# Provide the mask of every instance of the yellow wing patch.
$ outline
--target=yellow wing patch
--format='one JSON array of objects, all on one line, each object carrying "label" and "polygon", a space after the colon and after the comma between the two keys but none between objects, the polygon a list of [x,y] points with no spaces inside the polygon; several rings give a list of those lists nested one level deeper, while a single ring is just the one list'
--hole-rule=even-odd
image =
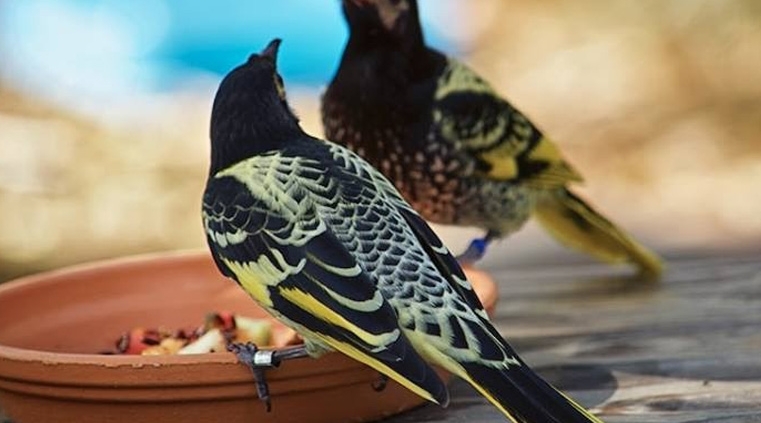
[{"label": "yellow wing patch", "polygon": [[[579,182],[583,180],[580,174],[567,162],[563,158],[558,148],[547,137],[542,137],[533,148],[524,158],[517,155],[516,144],[511,142],[506,142],[492,149],[479,154],[479,158],[489,164],[491,168],[484,174],[488,177],[499,180],[521,179],[527,186],[543,189],[549,189],[561,187],[573,182]],[[545,168],[534,174],[521,174],[520,163],[524,163],[529,167],[532,162],[546,164]]]},{"label": "yellow wing patch", "polygon": [[[401,331],[397,329],[391,332],[379,335],[372,334],[356,326],[334,311],[329,308],[307,293],[296,289],[284,289],[279,292],[285,298],[317,317],[339,327],[346,329],[368,344],[381,346],[395,341],[401,335]],[[330,336],[316,332],[308,331],[307,338],[315,338],[328,345],[334,349],[360,362],[365,364],[386,375],[413,392],[431,402],[439,403],[430,393],[394,370],[387,365],[349,343],[338,340]]]},{"label": "yellow wing patch", "polygon": [[555,144],[546,137],[542,137],[528,155],[528,159],[532,161],[543,161],[551,164],[545,173],[553,179],[564,184],[570,182],[579,182],[583,181],[583,177],[563,158],[561,153]]},{"label": "yellow wing patch", "polygon": [[[524,159],[520,159],[515,156],[515,149],[512,143],[507,142],[495,148],[479,154],[479,158],[492,166],[484,176],[499,180],[523,179],[527,185],[539,188],[554,188],[564,186],[571,182],[579,182],[583,180],[581,176],[570,164],[563,160],[557,147],[546,138],[542,138],[531,152]],[[528,162],[547,163],[547,167],[534,175],[522,175],[518,164],[520,160]]]},{"label": "yellow wing patch", "polygon": [[307,261],[302,259],[296,266],[289,266],[278,250],[272,250],[279,263],[279,267],[274,265],[266,256],[262,255],[255,261],[241,263],[221,257],[222,260],[225,264],[236,276],[243,289],[258,303],[265,307],[271,307],[272,303],[270,297],[269,286],[274,286],[281,282],[290,275],[299,273]]},{"label": "yellow wing patch", "polygon": [[312,336],[316,337],[336,350],[360,362],[365,364],[382,373],[388,376],[398,383],[426,400],[439,404],[439,402],[427,391],[409,380],[383,363],[377,360],[349,344],[335,339],[328,336],[312,332]]},{"label": "yellow wing patch", "polygon": [[509,180],[516,179],[520,176],[519,173],[518,165],[514,157],[505,155],[502,149],[498,148],[479,155],[480,159],[488,163],[492,167],[484,175],[490,178],[500,180]]},{"label": "yellow wing patch", "polygon": [[280,294],[284,298],[308,312],[312,315],[331,324],[342,328],[354,334],[364,342],[370,345],[381,347],[392,343],[398,339],[401,333],[399,329],[389,332],[377,335],[369,332],[354,324],[306,292],[294,288],[280,289]]}]

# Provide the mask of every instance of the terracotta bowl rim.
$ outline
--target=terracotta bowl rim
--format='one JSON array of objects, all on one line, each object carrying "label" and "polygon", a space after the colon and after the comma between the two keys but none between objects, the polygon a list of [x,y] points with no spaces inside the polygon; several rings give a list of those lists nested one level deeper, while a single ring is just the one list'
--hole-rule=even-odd
[{"label": "terracotta bowl rim", "polygon": [[[181,355],[150,356],[130,355],[117,355],[57,352],[15,347],[0,344],[0,359],[8,359],[16,361],[41,361],[47,364],[86,364],[110,367],[119,366],[184,365],[205,363],[222,364],[236,364],[237,360],[233,354],[208,353]],[[30,285],[36,285],[63,275],[81,274],[98,271],[105,267],[116,268],[133,265],[137,263],[141,264],[170,261],[171,262],[194,259],[209,253],[201,249],[185,249],[136,254],[96,260],[62,267],[55,269],[20,277],[0,284],[0,296],[7,292],[23,288]]]},{"label": "terracotta bowl rim", "polygon": [[[15,347],[0,344],[0,360],[9,360],[19,362],[41,362],[45,364],[66,364],[93,365],[107,367],[121,367],[179,366],[205,364],[214,364],[235,365],[239,362],[233,354],[221,353],[210,353],[179,355],[151,356],[131,355],[119,355],[55,352]],[[17,278],[0,284],[0,296],[7,292],[53,280],[60,276],[100,271],[104,268],[116,268],[130,266],[139,263],[144,265],[159,262],[170,263],[196,259],[209,254],[206,249],[189,249],[171,250],[136,254],[96,260],[62,267]],[[339,356],[349,362],[356,362],[336,352],[328,352],[325,356]],[[488,293],[492,297],[496,297],[496,286]],[[479,271],[471,268],[467,271]],[[493,304],[497,299],[491,298]]]}]

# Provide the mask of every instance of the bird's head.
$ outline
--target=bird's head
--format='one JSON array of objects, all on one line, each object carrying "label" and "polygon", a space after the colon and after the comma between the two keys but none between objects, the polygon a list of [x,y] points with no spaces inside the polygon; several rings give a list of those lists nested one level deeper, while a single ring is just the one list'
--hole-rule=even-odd
[{"label": "bird's head", "polygon": [[417,0],[342,0],[343,11],[353,36],[385,41],[394,40],[398,42],[415,41],[422,36],[419,23]]},{"label": "bird's head", "polygon": [[235,68],[224,77],[216,93],[212,110],[210,133],[212,145],[212,172],[216,171],[256,154],[282,146],[283,142],[301,132],[297,119],[287,104],[283,81],[277,70],[277,57],[281,39],[274,39],[260,52],[251,55],[245,63]]}]

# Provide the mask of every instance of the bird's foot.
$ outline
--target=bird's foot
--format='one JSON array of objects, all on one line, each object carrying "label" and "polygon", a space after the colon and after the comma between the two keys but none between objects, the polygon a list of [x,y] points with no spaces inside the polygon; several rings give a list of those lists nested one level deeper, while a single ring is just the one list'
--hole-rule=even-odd
[{"label": "bird's foot", "polygon": [[384,374],[380,374],[379,378],[374,382],[371,385],[374,391],[379,392],[383,391],[386,387],[388,383],[389,377]]},{"label": "bird's foot", "polygon": [[488,238],[474,238],[471,242],[465,251],[456,257],[457,261],[463,266],[472,265],[476,262],[480,260],[485,254],[487,248],[490,241]]},{"label": "bird's foot", "polygon": [[286,348],[279,350],[262,350],[252,343],[228,343],[227,349],[235,354],[240,362],[246,365],[251,369],[256,383],[257,395],[264,402],[267,413],[271,411],[271,399],[267,382],[265,376],[265,369],[278,367],[283,360],[305,357],[308,355],[304,345]]}]

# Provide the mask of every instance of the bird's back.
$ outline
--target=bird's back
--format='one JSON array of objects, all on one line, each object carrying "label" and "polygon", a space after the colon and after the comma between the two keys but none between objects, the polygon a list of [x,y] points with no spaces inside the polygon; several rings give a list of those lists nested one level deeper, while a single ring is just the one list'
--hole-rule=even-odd
[{"label": "bird's back", "polygon": [[[488,319],[470,284],[448,250],[440,240],[383,175],[352,151],[337,145],[320,142],[320,149],[329,179],[338,182],[334,191],[337,201],[330,201],[323,194],[310,189],[311,200],[316,206],[318,215],[354,257],[365,272],[372,277],[381,293],[398,314],[400,326],[416,347],[426,351],[432,346],[440,353],[460,361],[492,361],[495,365],[513,363],[514,358],[501,347],[502,342],[498,334],[484,330],[484,323]],[[310,158],[318,157],[313,151]]]},{"label": "bird's back", "polygon": [[[490,342],[483,342],[473,334],[485,333],[481,328],[486,315],[471,286],[445,246],[384,176],[356,154],[341,146],[305,136],[280,150],[253,157],[234,166],[210,179],[204,202],[209,217],[218,203],[231,203],[218,197],[235,197],[238,203],[227,212],[217,212],[217,220],[206,217],[207,233],[231,233],[218,227],[240,220],[249,233],[267,229],[263,225],[279,222],[277,232],[287,234],[288,242],[298,244],[316,236],[320,232],[329,232],[351,256],[397,314],[399,326],[417,349],[437,362],[441,362],[441,355],[455,357],[459,360],[482,360],[485,352],[482,347],[497,342],[488,335]],[[252,225],[252,216],[234,211],[247,208],[260,211],[261,225]],[[210,235],[218,240],[209,244],[214,248],[234,243],[234,238],[220,242],[219,235]],[[491,360],[508,360],[508,354],[491,351]],[[246,195],[240,195],[240,184],[246,185]],[[227,252],[235,250],[226,249],[227,259],[236,259]],[[260,287],[249,287],[249,291],[258,291]]]},{"label": "bird's back", "polygon": [[[499,227],[506,225],[517,227],[527,218],[532,205],[527,191],[510,178],[492,179],[485,176],[491,165],[478,157],[472,150],[486,151],[490,148],[475,146],[488,128],[478,125],[477,119],[505,120],[513,123],[509,116],[513,110],[508,103],[493,94],[491,87],[464,65],[432,49],[425,49],[430,66],[397,65],[389,67],[387,63],[406,59],[414,64],[418,60],[378,54],[357,55],[350,60],[345,58],[323,98],[322,111],[326,137],[357,152],[387,176],[405,197],[426,219],[439,223]],[[489,107],[482,107],[480,94],[490,100]],[[511,155],[518,155],[521,145],[514,145]],[[497,154],[505,153],[504,147]],[[489,116],[480,116],[485,111]]]}]

